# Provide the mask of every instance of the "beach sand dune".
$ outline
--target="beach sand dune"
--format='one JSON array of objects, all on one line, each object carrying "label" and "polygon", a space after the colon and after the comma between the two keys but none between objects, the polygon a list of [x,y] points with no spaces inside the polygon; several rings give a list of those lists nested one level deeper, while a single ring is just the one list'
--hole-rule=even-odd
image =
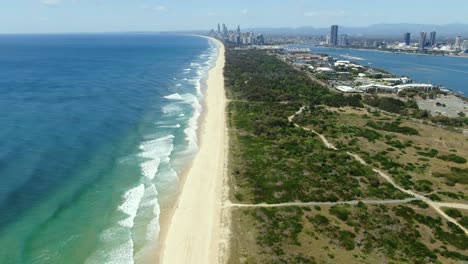
[{"label": "beach sand dune", "polygon": [[226,101],[225,96],[223,70],[225,62],[224,49],[223,45],[217,41],[219,48],[219,54],[215,66],[208,72],[207,87],[205,100],[205,116],[200,128],[200,147],[199,152],[194,159],[191,167],[188,172],[179,197],[162,246],[161,263],[174,264],[218,263],[220,259],[222,232],[221,220],[226,158],[226,130],[225,107]]}]

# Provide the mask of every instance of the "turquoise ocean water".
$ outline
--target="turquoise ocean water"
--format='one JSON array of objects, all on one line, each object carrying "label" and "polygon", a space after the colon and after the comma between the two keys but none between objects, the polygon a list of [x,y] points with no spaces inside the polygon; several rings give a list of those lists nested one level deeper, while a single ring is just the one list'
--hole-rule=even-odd
[{"label": "turquoise ocean water", "polygon": [[140,263],[154,247],[159,231],[160,206],[171,199],[177,187],[180,173],[197,152],[197,121],[202,111],[203,93],[203,81],[217,54],[216,46],[210,41],[201,37],[142,34],[90,34],[86,35],[0,35],[0,178],[0,263]]}]

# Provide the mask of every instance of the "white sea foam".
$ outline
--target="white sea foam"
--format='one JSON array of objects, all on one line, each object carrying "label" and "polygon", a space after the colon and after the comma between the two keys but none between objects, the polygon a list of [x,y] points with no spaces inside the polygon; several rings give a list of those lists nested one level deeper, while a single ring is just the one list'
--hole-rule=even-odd
[{"label": "white sea foam", "polygon": [[176,87],[182,87],[182,84],[176,84]]},{"label": "white sea foam", "polygon": [[144,162],[140,164],[141,170],[143,175],[147,178],[151,180],[155,178],[157,171],[158,173],[158,169],[161,160],[159,158],[155,158],[155,159]]},{"label": "white sea foam", "polygon": [[182,96],[180,94],[176,93],[163,97],[170,100],[182,100]]},{"label": "white sea foam", "polygon": [[164,125],[158,126],[161,128],[179,128],[182,126],[179,124],[175,125]]},{"label": "white sea foam", "polygon": [[128,217],[124,219],[119,221],[119,224],[124,227],[132,228],[134,224],[134,220],[142,198],[144,194],[145,189],[143,184],[140,184],[140,185],[127,191],[124,196],[124,202],[117,208],[121,211],[128,215]]},{"label": "white sea foam", "polygon": [[140,147],[142,151],[138,156],[145,159],[149,159],[150,160],[141,163],[140,166],[143,175],[149,180],[153,180],[158,172],[161,162],[166,163],[170,161],[170,156],[174,148],[173,143],[174,137],[173,135],[169,135],[164,137],[146,141],[141,144]]},{"label": "white sea foam", "polygon": [[175,103],[170,103],[172,104],[167,104],[162,107],[162,109],[163,113],[171,115],[173,114],[177,114],[183,111],[182,107],[179,104]]},{"label": "white sea foam", "polygon": [[164,137],[152,140],[149,140],[144,142],[140,145],[140,149],[144,151],[138,155],[141,156],[139,157],[150,159],[161,158],[159,159],[163,160],[168,157],[169,157],[173,150],[173,141],[174,137],[173,135],[169,135]]},{"label": "white sea foam", "polygon": [[121,227],[113,227],[105,230],[101,233],[100,238],[100,242],[105,245],[106,250],[98,250],[93,253],[85,262],[85,264],[99,264],[103,263],[110,264],[133,264],[134,262],[133,256],[134,246],[131,236],[130,231]]},{"label": "white sea foam", "polygon": [[143,208],[150,208],[152,207],[153,218],[150,222],[146,227],[146,235],[145,239],[148,241],[151,241],[155,239],[159,234],[160,227],[159,224],[160,210],[160,206],[158,202],[158,192],[155,187],[154,184],[150,184],[150,186],[146,188],[145,193],[145,202],[141,204],[142,209]]},{"label": "white sea foam", "polygon": [[155,218],[151,220],[149,224],[147,226],[146,240],[148,241],[152,241],[153,240],[159,236],[160,228],[159,220],[160,212],[160,207],[158,203],[156,203],[154,208],[153,211],[155,215]]},{"label": "white sea foam", "polygon": [[142,208],[147,207],[151,207],[158,203],[158,196],[159,194],[154,184],[153,185],[152,183],[148,185],[145,190],[145,194],[143,199],[139,206]]},{"label": "white sea foam", "polygon": [[202,111],[202,107],[199,101],[196,96],[192,95],[191,95],[186,99],[190,99],[194,112],[191,118],[189,119],[188,126],[184,131],[187,140],[189,145],[189,151],[192,151],[198,148],[198,140],[197,136],[198,124],[198,119],[200,116]]}]

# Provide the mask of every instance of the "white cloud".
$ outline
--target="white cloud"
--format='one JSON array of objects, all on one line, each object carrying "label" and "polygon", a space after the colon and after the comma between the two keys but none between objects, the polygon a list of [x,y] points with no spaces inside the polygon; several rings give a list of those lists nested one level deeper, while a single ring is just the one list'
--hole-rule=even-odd
[{"label": "white cloud", "polygon": [[167,7],[162,5],[158,5],[160,6],[155,6],[154,10],[155,9],[157,11],[167,11]]},{"label": "white cloud", "polygon": [[343,16],[345,15],[345,11],[341,10],[335,11],[319,10],[317,11],[312,11],[304,13],[304,16],[313,17],[336,17]]},{"label": "white cloud", "polygon": [[62,2],[62,0],[41,0],[41,3],[48,6],[57,6],[61,4]]},{"label": "white cloud", "polygon": [[168,9],[166,6],[162,5],[150,5],[144,4],[140,6],[143,9],[152,10],[161,12],[165,12],[169,10]]},{"label": "white cloud", "polygon": [[248,14],[248,10],[247,9],[243,9],[242,11],[241,9],[241,13],[244,15],[247,15]]}]

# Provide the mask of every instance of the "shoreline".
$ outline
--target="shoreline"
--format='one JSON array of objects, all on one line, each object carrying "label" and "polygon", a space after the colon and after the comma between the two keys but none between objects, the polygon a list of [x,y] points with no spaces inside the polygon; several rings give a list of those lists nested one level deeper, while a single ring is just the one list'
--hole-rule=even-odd
[{"label": "shoreline", "polygon": [[441,57],[461,58],[468,58],[468,56],[451,55],[449,54],[445,55],[441,55],[422,53],[415,52],[401,51],[381,50],[377,49],[367,48],[345,47],[336,47],[320,46],[316,46],[321,48],[340,49],[344,50],[346,49],[364,51],[370,51],[386,53],[402,54],[411,55],[422,56]]},{"label": "shoreline", "polygon": [[[387,67],[386,68],[380,67],[375,67],[374,64],[364,64],[360,61],[369,61],[368,58],[361,57],[357,57],[357,55],[339,54],[331,55],[327,52],[318,52],[311,49],[314,48],[320,49],[343,50],[349,50],[370,52],[392,54],[396,54],[409,55],[422,56],[443,57],[456,58],[456,56],[433,56],[429,54],[421,54],[403,53],[399,53],[387,51],[370,49],[365,49],[337,47],[329,47],[321,46],[305,45],[310,49],[309,53],[316,54],[325,54],[338,60],[340,56],[351,61],[354,60],[358,64],[362,66],[369,67],[387,72],[396,76],[403,77],[409,77],[418,83],[418,80],[416,80],[408,74],[402,75],[397,74]],[[461,90],[457,91],[451,87],[447,87],[444,85],[436,84],[432,85],[441,87],[450,91],[449,94],[459,97],[463,99],[468,98],[468,94]]]},{"label": "shoreline", "polygon": [[156,257],[159,263],[218,263],[220,246],[219,242],[221,233],[221,208],[226,159],[226,135],[225,108],[226,100],[224,90],[224,78],[223,74],[224,64],[224,45],[217,40],[209,38],[218,45],[218,55],[215,65],[209,70],[206,85],[204,104],[204,110],[199,120],[199,151],[181,175],[181,182],[176,200],[163,211],[165,217],[161,217],[161,228],[157,248]]},{"label": "shoreline", "polygon": [[[161,204],[160,211],[160,216],[159,223],[160,231],[158,236],[156,240],[155,239],[156,244],[150,256],[144,263],[154,263],[154,259],[157,263],[161,263],[162,253],[167,235],[167,232],[176,208],[178,202],[189,171],[193,165],[193,161],[198,154],[199,150],[198,149],[192,160],[190,160],[182,170],[177,172],[179,180],[177,189],[176,193],[171,194],[172,199],[168,199],[164,204]],[[208,71],[204,77],[200,80],[201,90],[204,96],[202,101],[203,109],[201,112],[197,122],[198,129],[196,131],[199,148],[201,144],[201,134],[200,132],[205,120],[205,115],[207,107],[206,102],[207,81],[209,72],[216,66],[216,62]],[[206,38],[205,36],[195,35],[190,35],[188,36],[201,37]]]}]

